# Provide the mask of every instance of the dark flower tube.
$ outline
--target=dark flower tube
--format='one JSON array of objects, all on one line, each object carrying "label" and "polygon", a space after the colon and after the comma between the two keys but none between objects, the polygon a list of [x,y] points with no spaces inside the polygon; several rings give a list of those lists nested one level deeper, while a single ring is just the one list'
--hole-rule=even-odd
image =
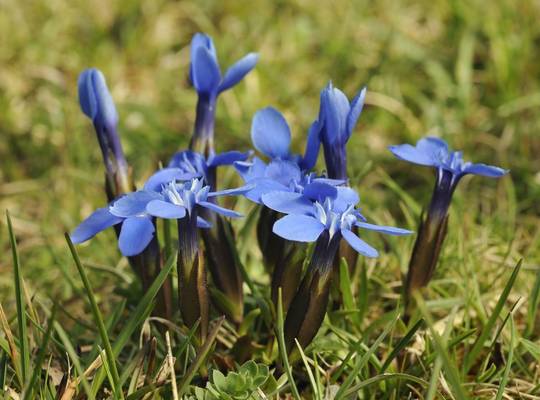
[{"label": "dark flower tube", "polygon": [[430,203],[427,212],[421,221],[411,257],[405,283],[404,293],[406,306],[408,306],[413,292],[423,287],[427,286],[433,275],[447,231],[448,219],[448,213],[453,194],[459,182],[464,175],[469,174],[498,178],[504,175],[509,171],[494,166],[464,162],[462,156],[462,152],[450,150],[446,142],[434,137],[427,137],[418,141],[415,147],[407,144],[390,147],[390,151],[399,159],[416,164],[435,168],[437,176]]}]

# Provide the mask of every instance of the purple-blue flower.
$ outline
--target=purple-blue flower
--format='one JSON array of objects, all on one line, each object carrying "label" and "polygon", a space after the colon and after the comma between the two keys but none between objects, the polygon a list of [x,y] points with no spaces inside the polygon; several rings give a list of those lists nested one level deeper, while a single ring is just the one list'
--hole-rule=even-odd
[{"label": "purple-blue flower", "polygon": [[320,108],[318,120],[313,125],[313,133],[309,135],[312,140],[310,145],[312,154],[317,154],[320,143],[322,143],[328,175],[332,179],[347,179],[347,160],[346,145],[352,133],[363,108],[366,92],[366,88],[361,89],[354,99],[350,102],[342,91],[334,87],[331,82],[322,91],[320,97]]},{"label": "purple-blue flower", "polygon": [[215,48],[211,37],[205,34],[197,33],[192,37],[191,49],[190,79],[199,96],[197,106],[195,128],[191,143],[190,148],[210,156],[214,150],[213,141],[216,101],[219,94],[235,85],[256,66],[258,55],[254,53],[250,53],[235,63],[222,76]]},{"label": "purple-blue flower", "polygon": [[504,176],[509,171],[498,167],[479,163],[465,162],[461,151],[452,151],[444,140],[434,137],[426,137],[419,140],[415,146],[408,144],[397,145],[389,147],[390,151],[399,159],[410,162],[414,164],[436,168],[437,172],[437,179],[429,213],[433,216],[436,214],[441,218],[446,215],[454,190],[462,177],[468,174],[483,176],[493,178],[498,178]]},{"label": "purple-blue flower", "polygon": [[[285,239],[300,242],[312,242],[317,240],[324,231],[328,232],[330,241],[337,235],[342,237],[359,253],[368,257],[377,257],[378,253],[375,249],[361,239],[352,231],[353,227],[371,230],[393,235],[404,235],[412,233],[405,229],[370,224],[355,207],[359,200],[356,192],[349,188],[336,188],[336,195],[328,196],[329,188],[324,185],[316,185],[319,187],[311,188],[309,195],[289,192],[273,192],[264,194],[261,199],[265,205],[274,210],[288,215],[278,220],[273,227],[273,232]],[[320,192],[319,198],[313,201],[317,196]]]},{"label": "purple-blue flower", "polygon": [[103,74],[95,68],[91,68],[83,71],[80,75],[78,81],[79,102],[82,110],[93,122],[101,150],[108,175],[117,182],[115,183],[119,191],[130,191],[128,167],[117,130],[118,116],[114,102],[110,94]]},{"label": "purple-blue flower", "polygon": [[[197,179],[177,168],[166,168],[157,172],[148,179],[142,190],[126,194],[113,202],[107,207],[98,209],[87,218],[75,229],[71,235],[72,243],[81,243],[90,239],[100,232],[112,226],[122,223],[120,230],[118,245],[122,254],[129,257],[141,253],[151,241],[154,235],[155,229],[153,222],[154,217],[179,219],[191,212],[196,205],[229,217],[238,217],[242,215],[221,207],[207,200],[219,196],[241,194],[250,189],[247,187],[216,192],[211,192],[209,186],[204,186],[202,179]],[[197,216],[197,226],[201,228],[210,228],[210,223]],[[186,183],[177,183],[186,179]]]},{"label": "purple-blue flower", "polygon": [[207,157],[197,152],[189,150],[185,150],[176,153],[171,159],[168,166],[170,168],[177,168],[181,170],[192,178],[198,177],[200,178],[204,178],[207,184],[214,188],[215,184],[215,178],[214,171],[218,166],[231,165],[237,162],[245,161],[249,156],[249,152],[230,151],[217,154],[212,154]]}]

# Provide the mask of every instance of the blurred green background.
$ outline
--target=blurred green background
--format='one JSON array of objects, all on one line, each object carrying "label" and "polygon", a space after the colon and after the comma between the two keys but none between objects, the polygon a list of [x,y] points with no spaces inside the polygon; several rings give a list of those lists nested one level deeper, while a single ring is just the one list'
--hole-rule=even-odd
[{"label": "blurred green background", "polygon": [[[406,211],[408,204],[420,207],[427,202],[432,183],[432,172],[394,160],[385,148],[391,144],[415,141],[425,134],[441,135],[455,148],[465,150],[465,158],[511,168],[511,176],[497,181],[479,178],[467,179],[458,190],[453,210],[457,244],[449,243],[446,253],[449,258],[458,255],[482,261],[479,271],[492,271],[494,265],[511,265],[510,260],[526,255],[526,266],[535,267],[539,263],[540,133],[540,2],[533,0],[466,1],[462,0],[380,1],[230,1],[38,0],[1,0],[0,13],[0,207],[12,213],[25,273],[33,289],[43,288],[61,296],[69,296],[69,286],[60,284],[74,274],[62,233],[72,229],[95,208],[104,204],[102,158],[89,120],[80,112],[77,97],[77,76],[87,66],[99,67],[105,74],[120,114],[120,131],[127,156],[139,183],[188,141],[192,129],[196,97],[187,80],[191,34],[200,31],[213,35],[223,69],[251,50],[261,54],[257,68],[242,83],[219,98],[215,139],[219,150],[250,148],[249,132],[252,113],[269,104],[281,109],[292,127],[296,151],[302,151],[307,129],[318,113],[319,92],[330,79],[351,98],[361,86],[368,85],[367,105],[348,147],[352,183],[360,189],[366,214],[380,222],[391,222],[413,227],[419,210]],[[81,250],[97,269],[109,270],[120,258],[111,242],[113,234],[109,232]],[[11,263],[4,217],[0,232],[0,294],[12,288]],[[399,262],[385,279],[397,281],[411,251],[412,239],[397,248]],[[234,174],[225,171],[223,181],[228,183]],[[471,248],[459,247],[464,240]]]}]

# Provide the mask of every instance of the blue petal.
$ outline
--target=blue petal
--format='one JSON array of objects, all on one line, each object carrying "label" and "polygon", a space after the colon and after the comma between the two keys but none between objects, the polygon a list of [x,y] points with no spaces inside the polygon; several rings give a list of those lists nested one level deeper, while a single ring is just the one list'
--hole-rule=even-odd
[{"label": "blue petal", "polygon": [[217,92],[221,77],[220,69],[215,56],[207,47],[198,47],[194,49],[191,67],[191,77],[193,85],[199,94],[203,93],[208,94]]},{"label": "blue petal", "polygon": [[471,164],[466,167],[463,172],[467,174],[471,174],[483,176],[487,177],[498,178],[503,176],[508,173],[508,170],[503,169],[498,167],[478,163],[480,164]]},{"label": "blue petal", "polygon": [[70,236],[73,243],[81,243],[91,238],[100,232],[112,226],[121,222],[123,218],[115,216],[110,213],[108,208],[100,208],[95,211],[78,226],[75,229]]},{"label": "blue petal", "polygon": [[95,69],[86,69],[79,75],[78,82],[78,93],[80,106],[83,113],[93,120],[97,114],[97,101],[93,86],[92,74],[95,72]]},{"label": "blue petal", "polygon": [[349,187],[337,187],[337,196],[334,202],[333,209],[337,212],[342,212],[346,210],[350,205],[356,205],[360,200],[358,193],[353,189]]},{"label": "blue petal", "polygon": [[325,229],[325,226],[319,221],[311,216],[303,215],[295,215],[291,214],[284,217],[275,222],[273,226],[273,232],[284,239],[301,242],[312,242],[316,240]]},{"label": "blue petal", "polygon": [[412,231],[400,228],[393,227],[387,226],[382,226],[368,223],[364,222],[358,221],[354,224],[360,228],[366,229],[386,234],[399,236],[406,235],[413,233]]},{"label": "blue petal", "polygon": [[421,152],[415,147],[409,144],[403,144],[401,145],[389,146],[389,150],[399,159],[416,164],[435,167],[439,166],[439,163],[433,159],[431,155]]},{"label": "blue petal", "polygon": [[186,214],[186,210],[184,207],[161,200],[152,200],[147,204],[146,208],[146,212],[151,215],[157,217],[167,219],[180,219],[184,218]]},{"label": "blue petal", "polygon": [[344,185],[346,182],[346,180],[339,179],[321,178],[314,178],[312,182],[324,183],[330,185],[335,186]]},{"label": "blue petal", "polygon": [[162,185],[175,181],[180,180],[180,181],[187,180],[194,178],[193,174],[187,173],[178,168],[165,168],[158,171],[151,176],[149,178],[144,185],[143,190],[148,191],[153,191],[157,192],[161,190]]},{"label": "blue petal", "polygon": [[219,92],[225,91],[235,85],[247,75],[255,66],[259,58],[258,54],[254,53],[249,53],[229,68],[226,72],[222,82],[219,87]]},{"label": "blue petal", "polygon": [[229,152],[224,152],[213,156],[209,159],[208,164],[209,166],[214,167],[225,165],[230,165],[238,161],[245,161],[249,157],[250,153],[249,152],[231,151],[227,151]]},{"label": "blue petal", "polygon": [[303,159],[301,161],[301,166],[303,170],[308,171],[312,169],[315,165],[317,161],[318,156],[321,142],[320,137],[321,126],[318,121],[314,121],[310,127],[307,140],[306,147]]},{"label": "blue petal", "polygon": [[252,201],[260,204],[262,201],[262,196],[266,193],[277,191],[291,191],[288,187],[281,184],[280,183],[268,178],[260,178],[249,181],[251,182],[249,183],[254,185],[254,188],[244,194],[245,197]]},{"label": "blue petal", "polygon": [[117,200],[111,205],[109,209],[112,214],[119,217],[126,217],[141,216],[146,214],[146,206],[151,200],[162,199],[162,196],[158,193],[150,191],[138,191],[126,195]]},{"label": "blue petal", "polygon": [[303,195],[311,200],[316,201],[323,203],[326,198],[330,198],[335,199],[338,194],[338,189],[334,186],[325,183],[319,182],[312,182],[304,187]]},{"label": "blue petal", "polygon": [[201,217],[198,216],[197,219],[197,226],[198,228],[207,229],[211,228],[212,226],[210,223]]},{"label": "blue petal", "polygon": [[427,155],[429,155],[436,160],[440,160],[442,158],[446,158],[450,151],[447,143],[443,140],[439,138],[435,137],[429,137],[429,136],[419,140],[416,145],[416,148],[421,152]]},{"label": "blue petal", "polygon": [[247,182],[255,179],[264,177],[267,165],[258,157],[254,157],[252,161],[248,161],[244,162],[238,161],[233,164],[235,168],[242,178],[243,180]]},{"label": "blue petal", "polygon": [[312,202],[301,194],[300,193],[275,191],[261,195],[263,204],[276,211],[287,214],[308,214],[313,212],[314,206]]},{"label": "blue petal", "polygon": [[127,257],[139,254],[145,249],[150,242],[152,240],[155,228],[150,218],[146,217],[130,217],[123,222],[119,239],[119,248],[122,254]]},{"label": "blue petal", "polygon": [[324,123],[321,140],[327,145],[338,144],[342,145],[347,141],[346,132],[346,127],[347,119],[350,109],[350,104],[345,94],[338,89],[333,87],[330,82],[321,95],[321,103],[322,115]]},{"label": "blue petal", "polygon": [[364,105],[365,97],[367,89],[365,86],[361,90],[353,100],[351,103],[351,107],[349,113],[347,117],[346,129],[347,135],[347,139],[350,137],[361,113]]},{"label": "blue petal", "polygon": [[359,253],[367,257],[373,258],[378,257],[379,254],[378,251],[361,239],[351,231],[346,229],[341,229],[341,233],[343,237],[349,244],[349,245]]},{"label": "blue petal", "polygon": [[265,170],[265,178],[273,179],[283,185],[288,186],[294,182],[300,182],[302,175],[299,165],[291,161],[278,159],[269,163]]},{"label": "blue petal", "polygon": [[267,107],[257,112],[253,118],[251,130],[251,137],[255,148],[262,153],[271,158],[286,158],[289,153],[289,148],[291,140],[291,135],[289,127],[283,116],[275,109],[271,107]]},{"label": "blue petal", "polygon": [[241,195],[245,194],[246,193],[255,188],[256,184],[249,184],[238,188],[228,189],[227,189],[219,191],[209,192],[207,196],[208,198],[220,196]]},{"label": "blue petal", "polygon": [[197,204],[199,205],[210,210],[227,217],[236,218],[242,217],[243,215],[233,210],[227,209],[219,206],[213,203],[204,201],[202,201]]},{"label": "blue petal", "polygon": [[85,71],[80,75],[78,83],[79,96],[79,100],[81,108],[86,115],[93,120],[99,119],[101,122],[110,126],[115,126],[118,121],[118,115],[112,98],[109,91],[103,74],[98,70],[94,68]]},{"label": "blue petal", "polygon": [[185,172],[190,174],[194,177],[201,177],[205,175],[207,171],[207,167],[206,158],[202,154],[189,150],[185,150],[176,153],[171,159],[168,166],[174,168],[179,168]]}]

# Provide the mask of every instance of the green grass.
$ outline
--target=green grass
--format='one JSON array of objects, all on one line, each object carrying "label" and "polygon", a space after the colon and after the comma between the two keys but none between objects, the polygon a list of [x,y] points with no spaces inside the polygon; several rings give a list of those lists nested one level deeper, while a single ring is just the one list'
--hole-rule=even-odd
[{"label": "green grass", "polygon": [[[169,330],[177,385],[186,395],[204,399],[207,376],[217,391],[233,383],[257,373],[233,364],[228,356],[248,347],[256,362],[269,365],[273,374],[254,380],[269,399],[284,398],[295,386],[302,398],[347,398],[380,399],[421,398],[540,398],[540,228],[540,63],[540,6],[535,0],[463,1],[263,1],[259,2],[189,1],[180,2],[119,0],[109,2],[4,0],[0,7],[0,209],[9,210],[10,220],[0,220],[0,303],[7,317],[0,322],[0,379],[7,397],[24,392],[33,398],[53,399],[60,390],[73,397],[138,399],[153,393],[155,398],[173,398],[165,330]],[[144,296],[125,259],[118,254],[112,230],[77,248],[82,267],[78,270],[63,236],[105,200],[100,152],[90,125],[77,106],[76,79],[83,67],[96,66],[104,71],[119,109],[122,140],[137,183],[143,182],[155,167],[187,144],[192,130],[196,98],[187,80],[190,36],[200,30],[213,35],[223,67],[250,51],[260,52],[259,66],[245,81],[219,99],[216,127],[217,149],[248,148],[252,113],[269,104],[281,110],[291,124],[295,149],[301,152],[308,126],[317,115],[320,90],[330,79],[351,97],[365,83],[368,87],[367,105],[348,147],[351,184],[360,191],[365,215],[375,222],[415,229],[423,206],[428,202],[433,178],[430,171],[397,162],[385,148],[391,144],[414,141],[426,134],[438,134],[473,160],[511,168],[511,174],[499,181],[468,177],[460,184],[451,207],[449,232],[437,270],[416,317],[408,326],[395,316],[400,307],[401,276],[407,265],[414,238],[383,238],[369,234],[365,239],[383,251],[377,260],[362,259],[350,275],[340,274],[345,307],[330,311],[317,338],[285,372],[277,341],[267,338],[272,311],[268,304],[269,282],[255,244],[253,226],[244,228],[243,221],[233,222],[246,277],[246,323],[238,329],[212,313],[215,340],[199,347],[186,327],[149,318],[159,282]],[[236,179],[232,170],[221,171],[221,186],[232,187]],[[252,205],[240,200],[235,208],[248,215]],[[217,367],[224,373],[219,382],[212,382]],[[173,270],[174,258],[165,265]]]}]

